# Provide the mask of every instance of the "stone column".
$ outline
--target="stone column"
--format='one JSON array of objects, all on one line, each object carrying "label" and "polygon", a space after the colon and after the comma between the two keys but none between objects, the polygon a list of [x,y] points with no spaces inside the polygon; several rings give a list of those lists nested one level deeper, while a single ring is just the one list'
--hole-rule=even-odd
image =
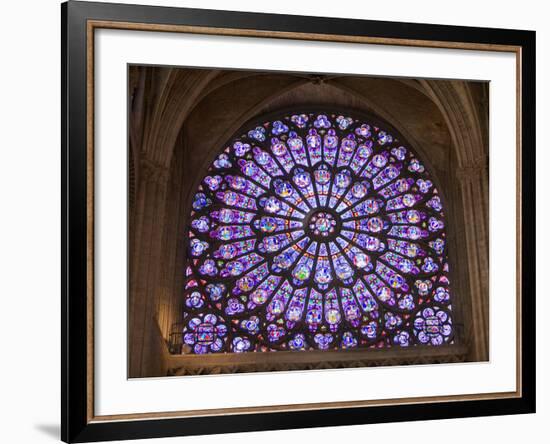
[{"label": "stone column", "polygon": [[487,360],[489,356],[489,253],[488,249],[489,245],[488,218],[489,213],[488,196],[488,165],[483,161],[464,167],[458,168],[456,174],[462,194],[467,261],[468,265],[468,285],[471,299],[470,310],[471,325],[470,330],[465,333],[471,345],[471,349],[469,358],[473,360]]},{"label": "stone column", "polygon": [[158,320],[163,339],[168,340],[173,323],[182,322],[182,310],[183,286],[185,271],[185,256],[187,231],[186,226],[187,218],[190,210],[186,205],[184,194],[188,192],[190,177],[184,173],[186,149],[185,135],[183,130],[177,140],[171,165],[171,173],[167,189],[167,198],[163,247],[163,265],[159,276],[162,289]]},{"label": "stone column", "polygon": [[169,171],[166,167],[147,160],[141,160],[139,167],[140,178],[134,211],[134,237],[130,241],[129,262],[130,266],[129,319],[130,348],[129,371],[130,377],[152,376],[160,371],[157,367],[161,365],[158,352],[158,333],[155,325],[159,302],[159,293],[158,278],[161,266],[162,242],[164,227],[166,196]]}]

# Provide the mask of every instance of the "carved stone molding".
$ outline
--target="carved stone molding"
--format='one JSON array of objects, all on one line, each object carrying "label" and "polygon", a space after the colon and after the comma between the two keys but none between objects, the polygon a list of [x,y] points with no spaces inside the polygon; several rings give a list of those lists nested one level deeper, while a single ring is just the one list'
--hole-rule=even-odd
[{"label": "carved stone molding", "polygon": [[171,161],[177,137],[188,114],[195,104],[202,91],[218,73],[212,70],[173,70],[162,89],[153,110],[149,130],[145,138],[145,150],[148,156],[157,162],[169,164]]},{"label": "carved stone molding", "polygon": [[421,80],[420,82],[425,89],[427,94],[440,109],[447,122],[455,147],[454,146],[459,165],[467,167],[469,165],[476,164],[476,159],[485,155],[487,147],[485,145],[480,117],[473,102],[471,92],[467,82],[448,81],[440,80],[435,81],[429,80]]},{"label": "carved stone molding", "polygon": [[153,162],[147,159],[142,159],[140,163],[140,168],[139,172],[141,180],[149,182],[153,182],[162,185],[166,185],[170,177],[170,172],[169,168],[159,164]]},{"label": "carved stone molding", "polygon": [[457,179],[462,183],[468,182],[472,180],[483,178],[488,172],[488,164],[485,163],[481,164],[477,164],[465,166],[457,168],[455,174]]},{"label": "carved stone molding", "polygon": [[467,348],[462,346],[452,345],[444,348],[417,351],[413,350],[379,351],[358,353],[340,352],[340,358],[333,352],[307,352],[314,357],[309,360],[307,355],[294,352],[282,352],[281,359],[265,362],[260,355],[252,358],[236,359],[233,355],[224,360],[224,355],[215,356],[216,360],[209,362],[201,362],[189,360],[183,355],[170,357],[164,364],[168,376],[175,376],[208,374],[302,370],[334,369],[343,368],[372,367],[402,365],[415,365],[466,362]]}]

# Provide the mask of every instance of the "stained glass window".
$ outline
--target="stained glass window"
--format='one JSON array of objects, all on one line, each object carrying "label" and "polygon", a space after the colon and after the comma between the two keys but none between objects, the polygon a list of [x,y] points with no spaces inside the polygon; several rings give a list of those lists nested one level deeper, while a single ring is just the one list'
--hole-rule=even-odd
[{"label": "stained glass window", "polygon": [[364,120],[335,113],[306,113],[285,116],[253,127],[229,143],[213,162],[193,197],[189,224],[183,324],[184,353],[251,352],[407,347],[421,345],[440,346],[453,341],[444,212],[441,198],[424,164],[405,142],[389,131]]}]

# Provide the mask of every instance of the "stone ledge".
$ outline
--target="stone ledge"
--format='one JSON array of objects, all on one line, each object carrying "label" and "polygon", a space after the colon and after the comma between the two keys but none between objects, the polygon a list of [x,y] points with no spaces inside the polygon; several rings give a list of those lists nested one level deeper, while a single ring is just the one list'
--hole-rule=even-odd
[{"label": "stone ledge", "polygon": [[344,368],[443,363],[464,362],[468,351],[466,346],[460,345],[451,345],[439,347],[421,347],[417,346],[406,349],[380,350],[364,349],[358,350],[318,351],[299,352],[289,351],[267,352],[254,352],[238,354],[229,353],[204,355],[170,355],[167,350],[164,356],[165,366],[168,375],[205,374],[295,370],[308,370],[330,368]]}]

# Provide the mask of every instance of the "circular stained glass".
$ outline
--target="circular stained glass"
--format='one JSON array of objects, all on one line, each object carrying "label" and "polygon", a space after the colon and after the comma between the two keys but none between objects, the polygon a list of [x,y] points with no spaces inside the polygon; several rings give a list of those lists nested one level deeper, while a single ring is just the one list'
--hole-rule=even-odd
[{"label": "circular stained glass", "polygon": [[251,128],[232,141],[213,162],[193,197],[189,226],[184,321],[185,351],[191,353],[406,347],[418,345],[438,346],[452,342],[451,293],[449,286],[444,214],[441,198],[424,165],[406,143],[388,130],[361,119],[338,114],[305,113],[284,116]]}]

